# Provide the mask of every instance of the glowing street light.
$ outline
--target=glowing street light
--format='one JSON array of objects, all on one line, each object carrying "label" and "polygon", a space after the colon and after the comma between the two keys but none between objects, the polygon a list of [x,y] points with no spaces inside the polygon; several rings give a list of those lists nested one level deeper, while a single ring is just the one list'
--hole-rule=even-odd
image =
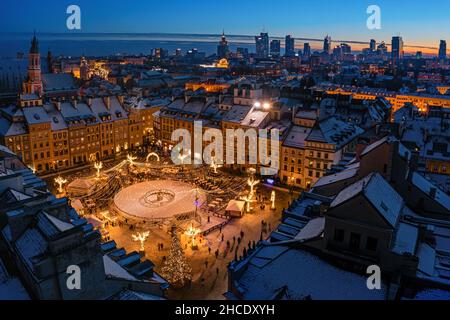
[{"label": "glowing street light", "polygon": [[258,101],[256,101],[253,106],[256,108],[260,108],[261,107],[261,103]]},{"label": "glowing street light", "polygon": [[94,167],[97,171],[96,176],[98,179],[100,176],[100,171],[103,167],[103,163],[101,162],[96,162],[94,163]]},{"label": "glowing street light", "polygon": [[68,181],[60,176],[59,176],[53,180],[56,182],[54,183],[58,184],[59,188],[58,186],[58,191],[59,193],[63,193],[64,189],[63,191],[63,185],[67,183]]},{"label": "glowing street light", "polygon": [[267,102],[266,101],[263,105],[263,107],[266,111],[267,110],[271,108],[271,104]]},{"label": "glowing street light", "polygon": [[145,250],[145,242],[149,236],[151,232],[147,231],[142,233],[138,232],[135,236],[135,234],[132,234],[132,237],[133,241],[139,241],[140,243],[140,252],[144,252]]}]

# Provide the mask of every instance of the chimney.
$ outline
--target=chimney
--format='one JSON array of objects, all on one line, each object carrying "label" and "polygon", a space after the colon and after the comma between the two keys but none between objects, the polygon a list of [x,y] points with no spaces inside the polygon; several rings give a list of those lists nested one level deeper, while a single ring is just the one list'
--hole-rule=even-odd
[{"label": "chimney", "polygon": [[73,99],[72,102],[73,107],[76,109],[77,109],[77,99]]},{"label": "chimney", "polygon": [[56,100],[54,101],[53,101],[55,108],[59,111],[61,111],[61,102],[60,100]]},{"label": "chimney", "polygon": [[107,109],[110,110],[111,104],[110,98],[111,97],[107,96],[103,98],[103,101]]},{"label": "chimney", "polygon": [[88,97],[86,101],[87,104],[90,108],[92,105],[92,97]]},{"label": "chimney", "polygon": [[117,98],[120,104],[123,105],[124,101],[124,96],[122,95],[118,95]]}]

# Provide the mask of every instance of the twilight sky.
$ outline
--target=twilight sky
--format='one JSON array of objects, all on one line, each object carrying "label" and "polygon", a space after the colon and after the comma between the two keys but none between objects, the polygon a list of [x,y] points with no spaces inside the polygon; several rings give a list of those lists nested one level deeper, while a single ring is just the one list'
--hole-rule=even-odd
[{"label": "twilight sky", "polygon": [[[0,1],[0,10],[2,14],[0,21],[0,32],[30,32],[34,29],[41,32],[74,33],[66,28],[66,7],[71,4],[77,4],[82,8],[82,33],[109,32],[116,33],[186,33],[219,34],[224,28],[227,34],[244,35],[258,34],[264,28],[273,36],[283,36],[289,33],[297,37],[322,38],[328,33],[334,39],[367,41],[372,38],[389,42],[393,35],[402,35],[406,44],[437,47],[440,39],[450,40],[450,1],[446,0],[324,0],[167,0],[94,0],[22,0],[18,1]],[[367,15],[366,10],[371,3],[381,7],[382,19],[382,30],[368,30],[366,26]]]}]

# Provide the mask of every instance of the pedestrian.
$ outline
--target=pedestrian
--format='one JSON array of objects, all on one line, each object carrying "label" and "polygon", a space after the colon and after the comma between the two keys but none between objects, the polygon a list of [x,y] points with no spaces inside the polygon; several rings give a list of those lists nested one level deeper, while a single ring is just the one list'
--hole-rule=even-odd
[{"label": "pedestrian", "polygon": [[224,234],[222,234],[222,243],[224,240]]},{"label": "pedestrian", "polygon": [[205,268],[208,268],[208,260],[206,260],[205,263]]},{"label": "pedestrian", "polygon": [[240,234],[242,239],[244,237],[244,233],[241,228]]},{"label": "pedestrian", "polygon": [[218,248],[215,252],[215,256],[217,260],[218,258],[219,252]]},{"label": "pedestrian", "polygon": [[211,249],[212,248],[208,247],[209,256],[211,253]]},{"label": "pedestrian", "polygon": [[216,275],[219,276],[219,268],[216,268]]}]

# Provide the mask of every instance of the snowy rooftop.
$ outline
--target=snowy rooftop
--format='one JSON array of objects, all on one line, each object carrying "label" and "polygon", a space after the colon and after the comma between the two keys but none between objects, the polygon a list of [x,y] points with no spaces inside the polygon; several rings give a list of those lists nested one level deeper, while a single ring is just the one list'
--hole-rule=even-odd
[{"label": "snowy rooftop", "polygon": [[403,206],[403,199],[384,179],[379,173],[373,173],[358,181],[344,189],[336,196],[331,205],[332,209],[362,193],[366,199],[373,205],[384,219],[393,227],[395,227],[400,216],[401,210]]},{"label": "snowy rooftop", "polygon": [[318,142],[336,145],[336,150],[341,148],[363,133],[364,133],[364,130],[357,126],[351,123],[347,123],[340,120],[334,117],[331,117],[319,122],[313,129],[306,139],[307,141]]},{"label": "snowy rooftop", "polygon": [[50,122],[50,119],[44,108],[41,106],[36,106],[34,107],[28,107],[23,109],[24,115],[26,120],[29,125],[48,123]]},{"label": "snowy rooftop", "polygon": [[384,300],[386,296],[386,288],[384,284],[381,290],[368,290],[365,277],[336,268],[327,262],[308,252],[281,246],[272,245],[268,246],[264,245],[246,261],[247,267],[243,274],[236,282],[237,289],[241,291],[244,300],[272,300],[276,299],[297,300],[308,298],[315,300]]},{"label": "snowy rooftop", "polygon": [[413,225],[406,223],[401,222],[398,227],[394,243],[393,251],[400,255],[407,253],[414,255],[416,250],[417,240],[418,242],[419,231],[417,227]]},{"label": "snowy rooftop", "polygon": [[311,132],[311,128],[304,127],[300,126],[293,126],[289,131],[283,143],[283,146],[287,147],[298,148],[303,148],[305,145],[305,140],[310,133]]},{"label": "snowy rooftop", "polygon": [[315,187],[319,187],[335,183],[337,182],[346,180],[352,178],[356,176],[358,172],[359,166],[355,166],[350,168],[349,168],[335,174],[324,176],[317,181],[314,186]]},{"label": "snowy rooftop", "polygon": [[51,74],[42,74],[42,79],[44,87],[44,91],[48,92],[52,91],[76,90],[78,88],[75,81],[74,77],[70,74],[64,73],[53,73]]},{"label": "snowy rooftop", "polygon": [[430,195],[432,190],[435,190],[434,200],[440,204],[441,206],[445,208],[450,212],[450,196],[444,192],[431,181],[426,178],[422,175],[416,172],[414,172],[412,176],[412,183],[423,192],[428,195]]}]

